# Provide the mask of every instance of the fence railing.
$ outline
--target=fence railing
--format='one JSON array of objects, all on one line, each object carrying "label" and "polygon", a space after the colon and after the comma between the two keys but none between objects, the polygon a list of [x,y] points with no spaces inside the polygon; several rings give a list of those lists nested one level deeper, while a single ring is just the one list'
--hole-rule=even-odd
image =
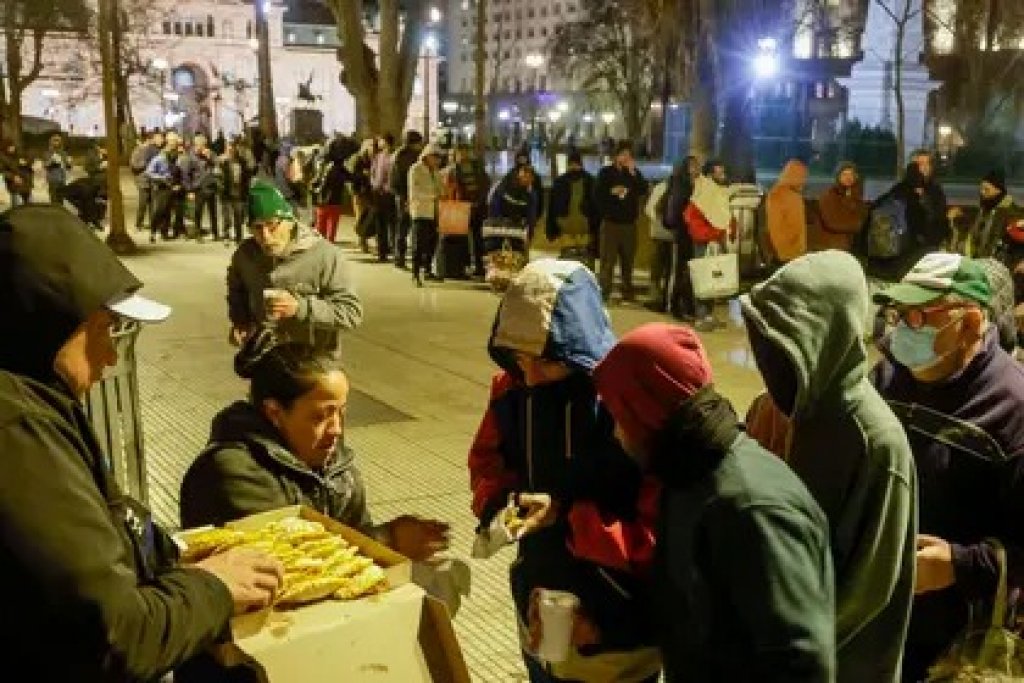
[{"label": "fence railing", "polygon": [[114,343],[119,357],[115,366],[107,369],[101,381],[92,388],[85,400],[85,409],[105,456],[107,465],[121,489],[142,503],[148,502],[148,487],[139,396],[136,355],[136,343],[140,328],[137,323],[128,323],[114,332]]}]

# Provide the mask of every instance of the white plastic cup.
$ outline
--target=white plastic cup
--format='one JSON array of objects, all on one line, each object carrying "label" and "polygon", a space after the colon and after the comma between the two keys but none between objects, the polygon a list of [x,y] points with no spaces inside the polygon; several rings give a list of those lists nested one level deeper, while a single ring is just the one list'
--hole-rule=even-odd
[{"label": "white plastic cup", "polygon": [[579,606],[579,599],[571,593],[556,590],[540,589],[539,602],[539,610],[542,632],[537,654],[542,660],[552,663],[564,662],[569,656],[575,614]]}]

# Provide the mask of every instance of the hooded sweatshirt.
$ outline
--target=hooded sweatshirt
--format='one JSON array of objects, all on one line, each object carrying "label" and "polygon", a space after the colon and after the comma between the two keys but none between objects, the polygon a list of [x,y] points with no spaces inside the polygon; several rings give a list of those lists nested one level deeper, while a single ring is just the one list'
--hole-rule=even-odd
[{"label": "hooded sweatshirt", "polygon": [[[492,357],[502,370],[493,381],[488,407],[468,456],[474,512],[485,527],[515,492],[546,492],[561,503],[559,517],[553,526],[530,535],[519,542],[519,557],[511,569],[512,591],[521,622],[526,624],[529,596],[536,587],[568,590],[580,598],[582,610],[601,630],[601,645],[579,651],[591,665],[597,652],[622,656],[654,641],[643,597],[644,583],[633,569],[649,563],[653,548],[653,521],[638,514],[642,481],[640,472],[613,440],[611,419],[598,404],[590,374],[615,340],[593,274],[579,263],[545,259],[531,262],[516,278],[503,298],[488,347]],[[567,379],[530,388],[525,385],[515,360],[516,350],[565,363],[572,371]],[[636,681],[655,674],[659,667],[652,647],[642,660],[653,663],[634,677],[626,673],[638,665],[629,658],[617,674],[599,680]],[[627,546],[636,554],[604,566],[588,558],[608,558],[610,549]],[[555,674],[572,680],[595,680],[576,671]],[[574,510],[579,511],[576,527],[570,520]]]},{"label": "hooded sweatshirt", "polygon": [[863,341],[868,305],[867,283],[861,268],[853,256],[829,250],[797,260],[740,299],[750,332],[751,343],[770,394],[791,416],[792,432],[786,460],[812,493],[829,519],[836,585],[837,680],[851,683],[897,681],[914,586],[916,522],[916,482],[912,454],[899,421],[866,378],[866,349]]},{"label": "hooded sweatshirt", "polygon": [[954,431],[936,437],[927,422],[914,419],[908,433],[920,480],[920,533],[937,536],[951,543],[957,584],[948,589],[921,596],[915,601],[906,654],[906,675],[921,677],[967,623],[967,608],[970,601],[992,599],[999,572],[995,549],[984,540],[997,538],[1007,550],[1010,586],[1024,585],[1024,430],[1024,369],[999,346],[997,330],[992,326],[985,337],[982,349],[963,371],[945,381],[932,384],[917,382],[909,371],[891,358],[885,341],[882,346],[884,358],[872,372],[872,381],[886,400],[914,408],[914,413],[926,417],[931,410],[972,426],[965,433],[978,430],[997,446],[998,453],[979,452]]},{"label": "hooded sweatshirt", "polygon": [[5,618],[0,621],[0,655],[11,671],[26,671],[36,681],[153,681],[215,643],[228,626],[234,604],[224,584],[203,570],[174,567],[172,556],[156,553],[157,542],[170,540],[161,531],[147,524],[141,508],[132,511],[114,481],[82,405],[53,370],[55,355],[80,325],[113,297],[139,289],[141,284],[85,225],[63,208],[35,205],[15,209],[0,215],[0,308],[11,333],[0,335],[0,545],[0,579],[6,587]]},{"label": "hooded sweatshirt", "polygon": [[281,257],[269,256],[253,238],[246,238],[234,253],[227,275],[227,296],[229,317],[233,325],[244,327],[266,324],[263,290],[268,289],[285,289],[297,298],[299,303],[297,316],[274,323],[282,341],[293,341],[311,344],[325,354],[340,357],[343,330],[356,328],[362,321],[362,304],[355,290],[350,268],[341,251],[304,224],[296,223],[295,235],[287,252]]},{"label": "hooded sweatshirt", "polygon": [[802,189],[807,179],[807,167],[799,160],[790,160],[783,169],[775,185],[766,197],[766,220],[771,243],[779,260],[786,263],[807,253],[807,219]]},{"label": "hooded sweatshirt", "polygon": [[184,477],[179,500],[182,526],[188,528],[210,524],[218,526],[238,518],[290,505],[305,505],[345,524],[366,532],[374,532],[368,509],[361,475],[354,465],[352,452],[341,444],[332,459],[320,471],[310,468],[291,453],[274,427],[251,402],[239,401],[220,412],[214,419],[207,447],[190,466]]},{"label": "hooded sweatshirt", "polygon": [[618,425],[635,444],[643,444],[655,476],[662,487],[653,593],[657,596],[657,614],[667,681],[790,682],[822,683],[834,680],[835,656],[833,587],[827,520],[809,492],[787,466],[740,432],[732,406],[711,388],[711,366],[697,335],[690,329],[654,323],[632,331],[607,355],[595,373],[595,384]]}]

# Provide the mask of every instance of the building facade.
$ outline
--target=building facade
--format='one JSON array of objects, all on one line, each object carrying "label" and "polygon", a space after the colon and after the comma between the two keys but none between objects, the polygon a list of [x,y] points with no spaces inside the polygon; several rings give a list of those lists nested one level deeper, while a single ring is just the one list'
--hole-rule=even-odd
[{"label": "building facade", "polygon": [[[135,64],[128,84],[135,126],[173,128],[187,134],[202,131],[232,135],[255,122],[258,110],[258,76],[253,2],[245,0],[121,0],[124,52]],[[292,0],[263,0],[268,17],[274,99],[280,134],[299,136],[354,132],[356,125],[355,101],[339,81],[338,38],[332,15],[321,4]],[[24,93],[23,114],[56,122],[63,130],[84,135],[105,134],[97,49],[83,39],[71,37],[47,38],[42,76]],[[424,90],[418,77],[409,111],[409,126],[422,127]],[[146,10],[132,14],[131,2],[145,3]],[[420,75],[436,63],[420,60]],[[368,33],[371,50],[376,34]]]}]

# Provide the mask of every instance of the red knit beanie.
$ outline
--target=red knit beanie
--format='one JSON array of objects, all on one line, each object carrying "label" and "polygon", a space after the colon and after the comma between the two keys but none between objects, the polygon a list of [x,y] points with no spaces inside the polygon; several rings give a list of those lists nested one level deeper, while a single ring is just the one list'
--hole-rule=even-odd
[{"label": "red knit beanie", "polygon": [[640,327],[623,337],[596,368],[593,378],[602,400],[616,421],[628,436],[639,443],[646,444],[661,430],[673,412],[699,390],[712,382],[712,370],[704,348],[697,334],[691,328],[660,323],[652,323]]}]

